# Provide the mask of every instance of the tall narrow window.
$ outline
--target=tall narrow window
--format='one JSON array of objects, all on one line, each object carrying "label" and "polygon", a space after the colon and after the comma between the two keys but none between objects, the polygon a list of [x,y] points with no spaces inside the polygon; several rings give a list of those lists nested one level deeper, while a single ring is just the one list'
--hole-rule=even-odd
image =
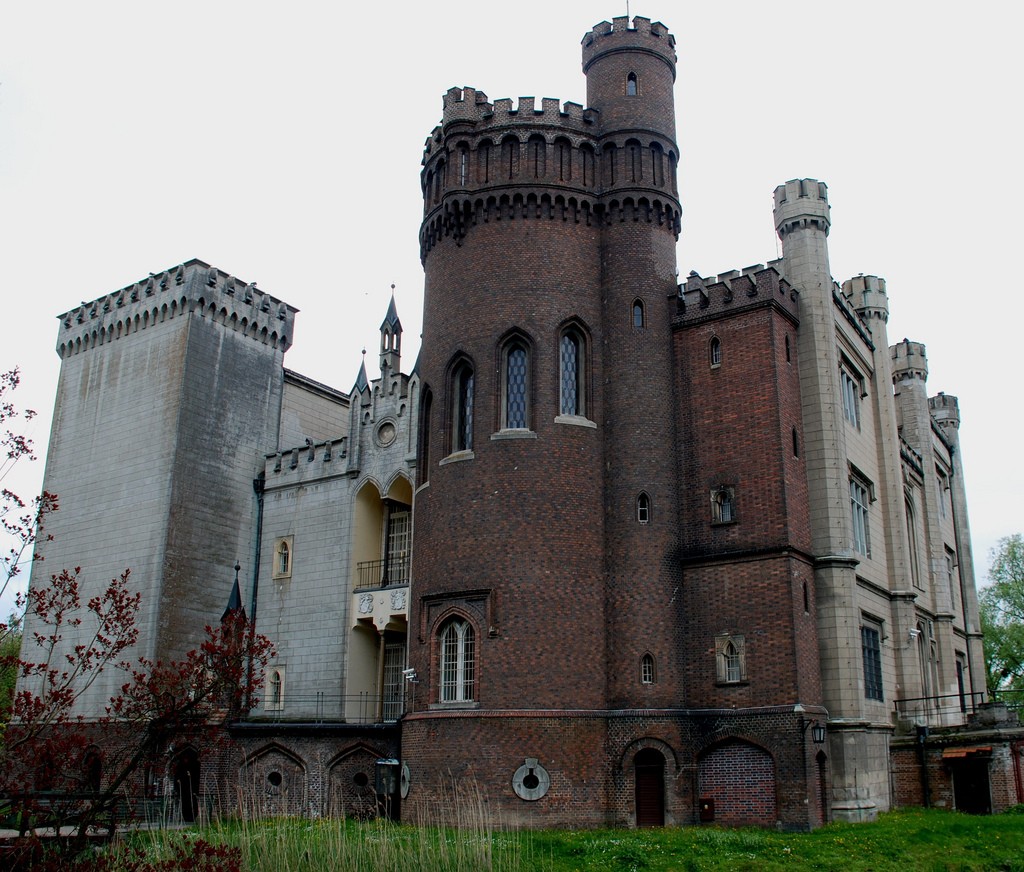
[{"label": "tall narrow window", "polygon": [[916,516],[910,500],[905,499],[905,514],[908,533],[908,543],[911,581],[914,587],[923,590],[920,568]]},{"label": "tall narrow window", "polygon": [[645,326],[645,309],[643,301],[639,299],[635,299],[632,305],[632,326],[637,329],[644,328]]},{"label": "tall narrow window", "polygon": [[637,498],[636,511],[637,519],[638,523],[646,525],[650,522],[650,499],[647,493],[641,492]]},{"label": "tall narrow window", "polygon": [[402,715],[404,708],[404,677],[402,671],[405,665],[405,641],[386,641],[384,648],[382,702],[382,717],[385,722],[395,721]]},{"label": "tall narrow window", "polygon": [[287,541],[282,541],[279,546],[278,551],[278,558],[277,571],[278,575],[288,575],[290,572],[290,550]]},{"label": "tall narrow window", "polygon": [[503,429],[528,429],[528,356],[526,346],[521,341],[514,341],[506,347],[504,357],[504,380],[505,386],[504,409],[502,425]]},{"label": "tall narrow window", "polygon": [[560,377],[560,414],[578,416],[585,415],[584,397],[583,364],[583,353],[584,347],[581,335],[574,330],[570,330],[561,335],[559,351]]},{"label": "tall narrow window", "polygon": [[267,711],[279,711],[283,709],[284,691],[284,671],[283,667],[277,667],[270,670],[267,676],[266,685],[266,696],[264,706]]},{"label": "tall narrow window", "polygon": [[730,487],[721,487],[712,491],[711,497],[712,505],[712,522],[718,524],[728,524],[736,520],[734,490]]},{"label": "tall narrow window", "polygon": [[466,187],[468,183],[469,155],[467,146],[461,146],[458,153],[459,167],[459,187]]},{"label": "tall narrow window", "polygon": [[724,650],[725,670],[725,680],[729,682],[737,682],[741,680],[741,674],[740,657],[739,652],[733,642],[729,641],[726,645]]},{"label": "tall narrow window", "polygon": [[384,559],[383,584],[407,584],[409,580],[411,532],[410,527],[410,513],[407,506],[395,503],[390,505],[388,510]]},{"label": "tall narrow window", "polygon": [[475,633],[473,627],[466,621],[459,619],[453,619],[444,626],[440,636],[440,702],[461,702],[474,700],[475,687]]},{"label": "tall narrow window", "polygon": [[860,380],[844,367],[840,372],[844,417],[855,427],[860,427],[860,416],[859,409],[861,393]]},{"label": "tall narrow window", "polygon": [[604,168],[603,166],[604,181],[607,186],[611,186],[615,184],[616,178],[615,168],[616,160],[614,144],[607,144],[604,149]]},{"label": "tall narrow window", "polygon": [[626,82],[626,96],[637,96],[638,90],[638,81],[635,73],[632,72],[628,74]]},{"label": "tall narrow window", "polygon": [[717,367],[721,365],[722,361],[722,348],[720,339],[717,337],[713,337],[710,342],[709,347],[709,353],[710,365],[713,367]]},{"label": "tall narrow window", "polygon": [[277,579],[286,579],[291,577],[293,564],[293,538],[289,536],[275,539],[273,549],[272,578]]},{"label": "tall narrow window", "polygon": [[884,700],[880,648],[880,632],[878,626],[861,625],[862,655],[864,678],[865,698],[880,701]]},{"label": "tall narrow window", "polygon": [[432,424],[432,392],[429,388],[425,388],[422,394],[422,400],[419,439],[420,439],[420,460],[417,465],[420,484],[427,482],[430,476],[430,432]]},{"label": "tall narrow window", "polygon": [[474,372],[471,365],[464,360],[455,369],[452,380],[452,435],[452,451],[472,451],[473,441]]},{"label": "tall narrow window", "polygon": [[957,590],[958,586],[956,568],[955,553],[946,547],[945,552],[945,564],[948,588],[949,588],[950,602],[953,608],[957,608]]},{"label": "tall narrow window", "polygon": [[851,478],[849,482],[854,547],[857,552],[866,556],[870,556],[869,520],[869,493],[867,487],[859,479]]},{"label": "tall narrow window", "polygon": [[655,684],[655,665],[653,655],[646,653],[641,657],[640,669],[641,683],[647,685]]}]

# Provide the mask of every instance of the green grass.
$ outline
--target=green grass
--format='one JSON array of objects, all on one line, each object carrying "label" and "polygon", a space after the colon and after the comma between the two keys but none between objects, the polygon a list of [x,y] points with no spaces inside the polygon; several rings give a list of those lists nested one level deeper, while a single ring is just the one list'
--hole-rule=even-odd
[{"label": "green grass", "polygon": [[331,820],[280,819],[260,821],[230,821],[197,831],[136,834],[152,856],[165,855],[175,841],[202,838],[212,843],[241,847],[246,869],[256,872],[304,872],[308,870],[391,870],[413,872],[549,870],[553,872],[576,870],[729,870],[840,870],[844,872],[935,870],[1024,872],[1024,813],[979,817],[943,811],[905,810],[886,814],[873,824],[833,824],[808,834],[788,834],[767,830],[694,827],[647,830],[513,831],[485,826],[459,830]]}]

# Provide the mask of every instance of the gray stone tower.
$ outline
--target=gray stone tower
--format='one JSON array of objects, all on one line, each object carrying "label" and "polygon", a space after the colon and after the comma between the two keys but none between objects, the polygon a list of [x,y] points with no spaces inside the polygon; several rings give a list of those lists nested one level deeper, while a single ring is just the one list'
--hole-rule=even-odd
[{"label": "gray stone tower", "polygon": [[[35,574],[53,574],[65,567],[80,566],[84,600],[100,591],[111,578],[130,568],[132,589],[142,591],[138,655],[164,660],[179,657],[203,638],[204,625],[216,623],[230,594],[235,560],[252,572],[253,479],[267,445],[275,445],[282,390],[284,352],[291,343],[295,308],[196,259],[62,314],[58,345],[61,367],[44,480],[45,489],[58,494],[62,508],[47,525],[54,538],[38,547],[46,562],[36,564]],[[117,670],[107,670],[80,702],[81,715],[97,714],[124,680]]]}]

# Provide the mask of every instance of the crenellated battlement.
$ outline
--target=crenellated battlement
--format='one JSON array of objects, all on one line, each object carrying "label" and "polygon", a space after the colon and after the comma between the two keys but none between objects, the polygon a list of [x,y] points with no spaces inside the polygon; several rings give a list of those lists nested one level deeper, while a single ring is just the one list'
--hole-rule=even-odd
[{"label": "crenellated battlement", "polygon": [[644,50],[662,57],[674,71],[677,58],[675,50],[675,38],[663,24],[640,16],[634,16],[631,27],[628,16],[614,17],[612,22],[603,21],[596,25],[583,38],[583,67],[585,74],[595,60],[609,52],[625,50]]},{"label": "crenellated battlement", "polygon": [[287,350],[292,340],[296,308],[257,288],[255,283],[247,283],[196,258],[164,271],[157,273],[89,303],[85,303],[58,316],[61,323],[56,350],[63,358],[153,326],[157,323],[194,312],[282,351]]},{"label": "crenellated battlement", "polygon": [[928,399],[929,408],[933,418],[940,428],[958,429],[961,421],[957,397],[939,392],[937,395]]},{"label": "crenellated battlement", "polygon": [[443,114],[441,123],[433,129],[425,142],[422,162],[425,166],[435,154],[447,147],[451,148],[461,136],[473,136],[473,148],[479,138],[488,139],[496,146],[503,136],[511,132],[525,142],[528,135],[524,128],[540,128],[570,136],[576,144],[591,136],[599,120],[599,111],[568,100],[563,105],[558,98],[543,97],[538,108],[536,97],[523,95],[514,106],[512,98],[502,98],[489,103],[486,93],[471,87],[460,88],[452,87],[442,96]]},{"label": "crenellated battlement", "polygon": [[335,439],[319,442],[308,440],[305,444],[265,455],[265,464],[266,488],[271,489],[334,475],[342,475],[348,471],[348,437],[341,437]]},{"label": "crenellated battlement", "polygon": [[925,344],[904,339],[902,342],[890,347],[894,382],[916,379],[927,381],[928,369]]},{"label": "crenellated battlement", "polygon": [[843,296],[863,319],[878,318],[887,323],[889,311],[885,279],[874,276],[862,274],[843,282],[841,292]]},{"label": "crenellated battlement", "polygon": [[768,303],[776,304],[792,317],[795,322],[798,318],[799,295],[774,266],[757,264],[738,270],[731,270],[716,276],[702,277],[692,270],[685,282],[679,286],[679,313],[675,323],[689,323]]},{"label": "crenellated battlement", "polygon": [[828,234],[831,222],[826,183],[812,179],[800,179],[788,181],[774,190],[774,214],[776,230],[781,237],[797,229],[804,228],[813,228]]}]

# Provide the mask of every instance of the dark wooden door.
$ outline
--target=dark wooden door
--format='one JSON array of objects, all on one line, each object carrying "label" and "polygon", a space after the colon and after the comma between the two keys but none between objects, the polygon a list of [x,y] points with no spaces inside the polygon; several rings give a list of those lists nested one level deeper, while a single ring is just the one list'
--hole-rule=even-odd
[{"label": "dark wooden door", "polygon": [[664,770],[665,761],[662,754],[652,749],[644,749],[638,753],[634,759],[635,781],[635,798],[636,822],[638,827],[658,827],[665,825]]}]

